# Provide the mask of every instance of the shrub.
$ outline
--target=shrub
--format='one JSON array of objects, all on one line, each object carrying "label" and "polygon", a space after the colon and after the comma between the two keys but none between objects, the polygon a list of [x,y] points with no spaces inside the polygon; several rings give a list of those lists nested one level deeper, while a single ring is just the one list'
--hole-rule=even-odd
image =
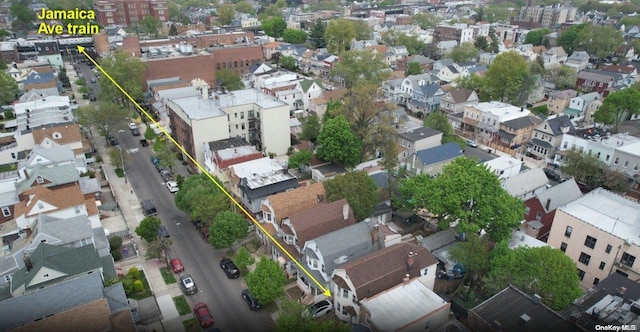
[{"label": "shrub", "polygon": [[13,111],[9,110],[5,110],[3,114],[3,115],[5,119],[10,119],[14,118],[14,116]]},{"label": "shrub", "polygon": [[144,286],[142,281],[140,280],[135,280],[133,283],[133,291],[136,292],[140,292],[144,290]]},{"label": "shrub", "polygon": [[140,276],[140,272],[138,268],[136,267],[131,267],[128,272],[128,275],[132,276],[132,278],[138,280]]},{"label": "shrub", "polygon": [[131,294],[133,290],[133,286],[134,280],[131,276],[127,275],[122,280],[123,287],[127,296]]},{"label": "shrub", "polygon": [[112,251],[114,251],[118,250],[121,246],[123,241],[121,237],[116,236],[109,239],[109,244],[111,248]]},{"label": "shrub", "polygon": [[114,260],[114,261],[118,261],[122,259],[122,253],[118,250],[113,250],[115,251],[111,251],[111,254]]}]

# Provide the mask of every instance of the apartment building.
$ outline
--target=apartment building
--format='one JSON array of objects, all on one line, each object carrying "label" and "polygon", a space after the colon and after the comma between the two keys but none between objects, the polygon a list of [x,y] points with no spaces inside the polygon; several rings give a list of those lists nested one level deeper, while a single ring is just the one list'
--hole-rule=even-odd
[{"label": "apartment building", "polygon": [[457,23],[452,25],[446,24],[440,24],[435,27],[434,34],[434,42],[449,41],[453,40],[457,41],[459,45],[466,42],[472,42],[474,37],[474,31],[475,30],[463,23]]},{"label": "apartment building", "polygon": [[512,120],[525,117],[529,117],[531,114],[530,110],[505,103],[496,101],[479,103],[476,105],[469,104],[465,105],[464,115],[461,120],[463,132],[471,132],[475,138],[487,142],[492,140],[498,136],[502,124]]},{"label": "apartment building", "polygon": [[96,15],[96,19],[101,25],[106,26],[118,25],[127,27],[142,24],[144,17],[149,16],[153,16],[161,22],[165,22],[169,21],[169,17],[168,4],[166,0],[97,0],[93,2],[93,7]]},{"label": "apartment building", "polygon": [[522,7],[520,11],[520,20],[523,21],[538,22],[544,27],[548,27],[574,21],[578,9],[574,7],[545,6],[532,6],[530,7]]},{"label": "apartment building", "polygon": [[72,111],[70,101],[68,96],[42,96],[26,102],[14,104],[14,111],[16,115],[16,120],[17,130],[21,131],[46,125],[51,124],[63,123],[73,121],[74,117]]},{"label": "apartment building", "polygon": [[577,265],[582,288],[587,289],[591,288],[612,273],[618,273],[635,280],[640,279],[640,263],[635,263],[636,257],[640,257],[640,204],[627,199],[601,188],[599,188],[557,209],[550,232],[548,243],[555,248],[559,248],[569,256]]}]

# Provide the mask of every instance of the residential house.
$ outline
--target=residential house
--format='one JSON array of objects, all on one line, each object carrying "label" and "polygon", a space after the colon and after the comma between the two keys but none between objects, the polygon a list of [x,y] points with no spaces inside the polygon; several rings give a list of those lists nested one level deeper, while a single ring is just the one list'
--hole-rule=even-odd
[{"label": "residential house", "polygon": [[534,128],[544,121],[533,114],[528,116],[516,118],[502,123],[498,134],[494,136],[494,142],[503,147],[519,151],[525,146],[527,142],[531,139]]},{"label": "residential house", "polygon": [[476,105],[479,101],[478,97],[474,90],[462,88],[457,88],[453,90],[448,92],[442,97],[440,105],[440,109],[447,113],[459,113],[464,111],[465,105],[469,104]]},{"label": "residential house", "polygon": [[[50,286],[35,290],[27,294],[0,301],[0,309],[4,317],[0,322],[0,328],[4,331],[35,330],[78,330],[89,331],[108,330],[128,332],[132,332],[137,330],[133,320],[132,310],[130,306],[122,284],[120,283],[105,287],[100,273],[86,273]],[[60,264],[68,265],[68,261]],[[64,302],[64,306],[59,305]]]},{"label": "residential house", "polygon": [[530,198],[525,201],[525,223],[522,224],[521,229],[529,235],[547,242],[548,238],[557,208],[565,205],[581,197],[582,193],[575,180],[572,178],[538,194]]},{"label": "residential house", "polygon": [[626,65],[607,64],[603,64],[598,67],[598,69],[603,71],[617,73],[621,73],[627,75],[631,78],[636,78],[637,76],[637,68],[630,64]]},{"label": "residential house", "polygon": [[88,171],[85,162],[84,155],[78,159],[69,145],[62,145],[45,148],[37,144],[29,153],[26,159],[20,160],[18,164],[18,168],[32,168],[39,164],[44,166],[58,164],[74,164],[79,173],[84,173]]},{"label": "residential house", "polygon": [[548,162],[552,162],[561,143],[563,135],[571,132],[575,130],[573,124],[567,115],[558,115],[548,118],[534,128],[531,140],[527,142],[527,153],[535,156]]},{"label": "residential house", "polygon": [[554,93],[550,94],[547,103],[547,107],[550,114],[556,114],[563,113],[568,106],[572,98],[576,97],[578,94],[578,92],[572,89],[565,89],[567,90],[558,91]]},{"label": "residential house", "polygon": [[543,330],[558,331],[582,331],[582,330],[566,320],[555,311],[541,302],[541,298],[536,294],[527,294],[513,286],[510,285],[490,298],[473,308],[469,310],[469,315],[467,319],[468,325],[472,331],[491,331],[489,332],[524,330],[537,331]]},{"label": "residential house", "polygon": [[410,75],[405,78],[402,83],[401,88],[401,93],[399,99],[401,103],[408,103],[411,99],[413,95],[415,90],[419,89],[420,85],[425,85],[431,83],[431,74],[421,74],[419,75]]},{"label": "residential house", "polygon": [[[356,221],[353,211],[345,199],[335,201],[325,204],[320,204],[316,207],[297,212],[284,218],[276,235],[276,240],[281,245],[272,247],[271,253],[274,260],[279,261],[284,267],[286,274],[291,277],[296,276],[297,272],[297,268],[295,264],[289,260],[289,255],[294,255],[294,257],[300,257],[303,253],[304,246],[308,241],[337,230],[347,227],[356,223]],[[282,252],[282,247],[290,254],[288,255]]]},{"label": "residential house", "polygon": [[593,92],[580,95],[575,97],[571,99],[567,109],[565,109],[564,114],[569,115],[570,119],[578,117],[584,117],[587,111],[592,108],[591,104],[595,101],[599,101],[597,105],[595,105],[595,110],[599,109],[603,99],[601,95],[597,92]]},{"label": "residential house", "polygon": [[455,64],[448,65],[444,67],[437,72],[437,76],[441,82],[448,83],[452,82],[458,78],[462,75],[465,69],[462,67],[454,63]]},{"label": "residential house", "polygon": [[[564,134],[554,161],[555,164],[562,165],[564,156],[567,150],[574,148],[588,153],[604,164],[610,167],[614,166],[623,171],[624,160],[628,160],[627,171],[634,168],[629,168],[629,165],[634,166],[633,159],[629,158],[619,158],[617,162],[619,164],[614,164],[615,159],[614,155],[622,156],[627,146],[631,151],[636,143],[640,142],[640,138],[622,133],[615,134],[594,128],[589,128],[584,130],[578,130],[570,134]],[[623,150],[617,153],[618,148]]]},{"label": "residential house", "polygon": [[435,43],[435,48],[432,55],[433,57],[438,58],[447,56],[454,48],[458,46],[458,42],[454,40],[450,40],[446,41],[443,41]]},{"label": "residential house", "polygon": [[445,24],[439,24],[435,27],[434,32],[434,42],[449,41],[455,41],[460,44],[467,42],[473,42],[474,37],[473,30],[474,29],[463,23],[457,23],[453,25]]},{"label": "residential house", "polygon": [[636,281],[640,276],[640,270],[635,262],[636,257],[640,256],[640,248],[638,244],[640,216],[640,204],[608,191],[602,188],[597,188],[589,193],[557,209],[549,235],[548,243],[554,247],[559,248],[577,264],[581,287],[586,290],[591,288],[611,274],[617,273]]},{"label": "residential house", "polygon": [[360,222],[320,236],[306,242],[303,246],[301,264],[305,271],[298,271],[297,284],[304,294],[302,302],[313,304],[326,297],[324,293],[309,277],[305,272],[309,274],[325,288],[329,288],[330,279],[336,267],[340,264],[357,259],[383,248],[400,243],[401,236],[386,225],[380,225],[368,219],[366,221]]},{"label": "residential house", "polygon": [[302,100],[303,104],[303,108],[305,111],[305,116],[309,112],[310,100],[317,98],[321,96],[324,89],[324,87],[321,80],[317,79],[313,80],[309,79],[303,79],[297,83],[296,88],[297,90],[301,91]]},{"label": "residential house", "polygon": [[22,103],[17,103],[13,105],[15,115],[16,115],[17,130],[21,131],[39,127],[46,125],[73,122],[74,116],[71,107],[70,101],[68,96],[44,96],[37,99]]},{"label": "residential house", "polygon": [[37,70],[30,70],[28,75],[20,81],[18,81],[18,85],[21,91],[27,92],[33,89],[38,89],[57,88],[60,92],[63,86],[57,79],[52,71],[49,68],[48,71],[44,71],[39,67]]},{"label": "residential house", "polygon": [[511,237],[509,239],[507,244],[509,249],[513,250],[522,247],[534,248],[545,247],[551,247],[550,245],[531,236],[520,230],[517,229],[512,231]]},{"label": "residential house", "polygon": [[487,65],[487,66],[491,65],[497,55],[498,54],[487,52],[484,52],[480,53],[478,61],[480,64]]},{"label": "residential house", "polygon": [[591,92],[596,91],[605,97],[612,91],[632,83],[631,79],[622,74],[597,70],[591,70],[587,69],[579,72],[577,76],[576,88],[586,92]]},{"label": "residential house", "polygon": [[[34,143],[44,148],[57,147],[63,145],[68,145],[72,150],[75,155],[76,159],[85,159],[85,153],[92,151],[90,144],[84,139],[82,134],[78,125],[74,123],[65,123],[60,125],[48,126],[42,126],[36,129],[30,130],[33,137]],[[24,132],[20,134],[26,134]]]},{"label": "residential house", "polygon": [[350,46],[349,50],[363,50],[371,46],[377,46],[378,42],[375,40],[354,40],[356,39],[352,40]]},{"label": "residential house", "polygon": [[408,104],[409,109],[415,112],[421,112],[426,115],[431,113],[439,108],[441,101],[441,99],[445,94],[441,87],[439,83],[427,83],[429,84],[420,85],[417,89],[413,90],[413,94],[412,98]]},{"label": "residential house", "polygon": [[619,60],[626,61],[632,61],[636,56],[634,48],[629,44],[622,44],[624,45],[620,45],[616,51],[614,51],[613,56],[618,58]]},{"label": "residential house", "polygon": [[640,167],[640,141],[632,144],[622,145],[616,148],[613,157],[613,162],[610,167],[614,170],[619,171],[627,175],[630,180],[633,179],[638,178]]},{"label": "residential house", "polygon": [[487,102],[479,103],[475,105],[466,104],[464,114],[461,120],[463,135],[467,136],[471,136],[478,140],[489,143],[494,140],[499,133],[502,123],[522,117],[529,117],[531,112],[523,107],[518,107],[498,101]]},{"label": "residential house", "polygon": [[590,67],[589,61],[590,57],[588,53],[584,51],[575,51],[566,59],[565,65],[575,69],[577,73]]},{"label": "residential house", "polygon": [[423,55],[415,55],[409,56],[403,60],[398,60],[397,65],[397,70],[402,70],[400,71],[406,72],[409,66],[409,64],[414,62],[419,64],[420,68],[423,73],[430,72],[433,68],[434,60],[430,58]]},{"label": "residential house", "polygon": [[332,179],[336,176],[347,173],[346,169],[342,166],[332,162],[324,163],[317,165],[311,166],[311,173],[313,181],[322,182]]},{"label": "residential house", "polygon": [[[401,284],[365,299],[361,300],[361,323],[369,325],[375,331],[417,331],[425,329],[440,329],[449,322],[449,315],[451,308],[451,303],[444,300],[418,278],[410,279],[406,278]],[[412,303],[416,305],[406,305]]]},{"label": "residential house", "polygon": [[342,98],[346,92],[346,88],[338,88],[331,90],[323,90],[321,96],[310,100],[309,107],[309,111],[316,114],[321,122],[327,109],[327,104],[333,102],[341,102]]},{"label": "residential house", "polygon": [[339,265],[334,269],[331,279],[331,291],[334,295],[334,302],[335,314],[339,319],[353,323],[365,321],[366,317],[362,316],[361,305],[365,299],[370,299],[376,295],[402,283],[404,277],[419,278],[429,289],[433,289],[435,281],[438,261],[425,247],[412,243],[400,243],[376,251],[363,257]]},{"label": "residential house", "polygon": [[220,180],[221,184],[226,187],[229,183],[229,167],[236,164],[258,159],[265,157],[262,152],[258,151],[255,147],[250,145],[244,138],[236,137],[225,139],[211,142],[203,145],[205,159],[204,164],[205,169]]},{"label": "residential house", "polygon": [[402,163],[417,152],[419,151],[438,146],[441,144],[442,138],[442,133],[434,129],[427,127],[419,127],[416,129],[400,133],[398,134],[399,154],[399,158]]},{"label": "residential house", "polygon": [[385,100],[389,100],[393,102],[399,103],[404,101],[406,99],[402,99],[402,84],[405,78],[399,78],[393,79],[386,80],[382,82],[383,96]]},{"label": "residential house", "polygon": [[519,199],[526,200],[548,189],[549,180],[544,172],[541,168],[533,168],[506,179],[501,182],[501,186],[512,196]]},{"label": "residential house", "polygon": [[270,42],[272,43],[267,43],[262,45],[265,60],[266,59],[272,59],[273,54],[277,53],[279,51],[280,43],[278,42]]},{"label": "residential house", "polygon": [[514,176],[520,173],[522,166],[523,162],[521,160],[514,158],[510,156],[502,156],[489,160],[483,163],[487,168],[487,169],[493,173],[501,180],[509,178]]},{"label": "residential house", "polygon": [[547,69],[556,67],[565,63],[567,59],[567,55],[563,48],[559,46],[555,47],[552,47],[546,51],[542,55],[543,62],[544,64],[544,68]]},{"label": "residential house", "polygon": [[229,189],[234,196],[238,198],[248,211],[255,215],[259,215],[261,209],[262,201],[271,195],[293,189],[298,186],[297,178],[289,172],[288,168],[285,163],[268,157],[252,160],[230,166],[229,167],[230,180],[231,184]]},{"label": "residential house", "polygon": [[407,164],[407,170],[412,173],[417,174],[424,174],[432,176],[439,174],[444,166],[448,164],[454,159],[463,155],[463,151],[458,144],[454,142],[450,142],[442,145],[418,151],[414,153],[411,162]]}]

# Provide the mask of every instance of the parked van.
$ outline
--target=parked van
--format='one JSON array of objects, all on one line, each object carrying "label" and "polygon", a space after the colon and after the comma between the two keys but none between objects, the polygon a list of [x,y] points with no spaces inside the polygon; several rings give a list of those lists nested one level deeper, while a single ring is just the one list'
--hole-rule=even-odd
[{"label": "parked van", "polygon": [[156,208],[152,200],[148,199],[149,200],[144,200],[141,204],[143,211],[143,212],[145,216],[150,216],[158,214]]}]

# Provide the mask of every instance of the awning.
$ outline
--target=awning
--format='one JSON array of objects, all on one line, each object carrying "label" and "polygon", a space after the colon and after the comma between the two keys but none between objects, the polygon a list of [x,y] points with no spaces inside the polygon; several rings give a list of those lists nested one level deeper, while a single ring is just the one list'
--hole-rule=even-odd
[{"label": "awning", "polygon": [[567,108],[564,112],[565,114],[573,116],[576,116],[580,115],[582,111],[580,110],[575,109],[571,108]]}]

